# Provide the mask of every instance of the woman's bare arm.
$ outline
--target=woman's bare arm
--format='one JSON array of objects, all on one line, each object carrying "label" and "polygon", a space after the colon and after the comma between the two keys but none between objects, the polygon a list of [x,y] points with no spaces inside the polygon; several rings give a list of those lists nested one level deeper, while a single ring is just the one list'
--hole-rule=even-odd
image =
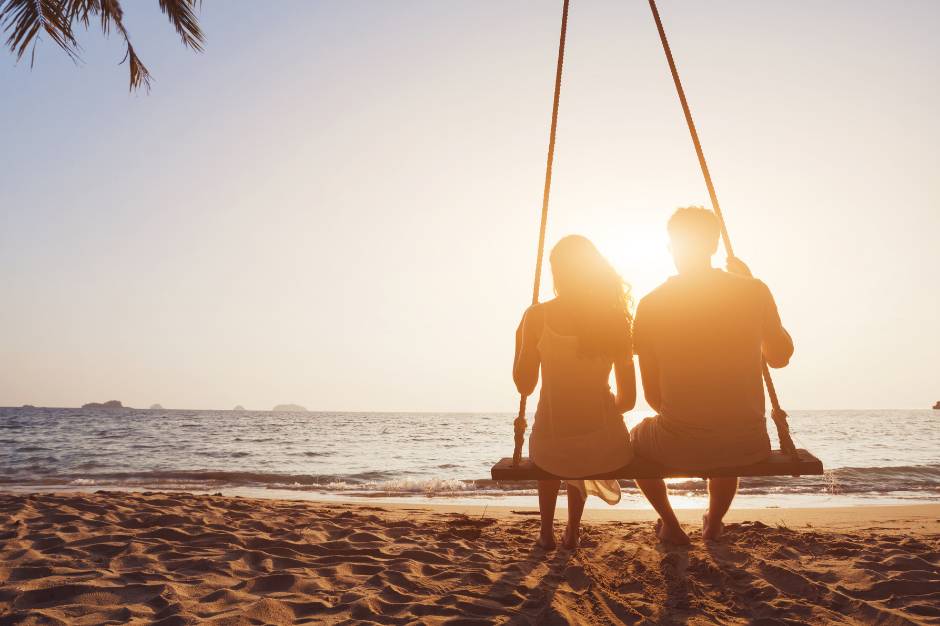
[{"label": "woman's bare arm", "polygon": [[631,410],[635,407],[637,396],[636,381],[635,370],[631,355],[625,355],[614,360],[614,369],[616,384],[615,408],[621,413]]},{"label": "woman's bare arm", "polygon": [[538,304],[527,310],[522,319],[516,332],[515,351],[513,370],[513,379],[520,394],[527,396],[533,392],[538,381],[540,363],[540,359],[537,347],[544,321],[544,312]]}]

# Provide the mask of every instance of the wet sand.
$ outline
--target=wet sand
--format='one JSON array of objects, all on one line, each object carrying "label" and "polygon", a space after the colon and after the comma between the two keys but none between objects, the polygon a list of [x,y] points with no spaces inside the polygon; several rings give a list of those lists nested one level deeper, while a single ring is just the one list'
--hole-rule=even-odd
[{"label": "wet sand", "polygon": [[724,537],[714,544],[701,541],[700,511],[681,512],[694,544],[689,548],[668,548],[654,541],[651,511],[587,511],[581,550],[544,552],[532,545],[539,521],[534,508],[383,505],[309,502],[169,493],[99,492],[0,496],[0,624],[203,623],[231,624],[288,623],[498,623],[714,623],[809,624],[832,623],[940,624],[940,505],[733,511]]}]

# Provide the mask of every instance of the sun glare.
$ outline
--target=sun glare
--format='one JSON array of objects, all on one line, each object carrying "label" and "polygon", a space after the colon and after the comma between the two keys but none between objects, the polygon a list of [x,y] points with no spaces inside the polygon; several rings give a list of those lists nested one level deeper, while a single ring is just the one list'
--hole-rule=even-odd
[{"label": "sun glare", "polygon": [[667,238],[663,224],[642,223],[623,228],[614,228],[598,230],[594,237],[595,243],[602,252],[632,287],[633,297],[637,300],[654,288],[675,272],[669,252]]}]

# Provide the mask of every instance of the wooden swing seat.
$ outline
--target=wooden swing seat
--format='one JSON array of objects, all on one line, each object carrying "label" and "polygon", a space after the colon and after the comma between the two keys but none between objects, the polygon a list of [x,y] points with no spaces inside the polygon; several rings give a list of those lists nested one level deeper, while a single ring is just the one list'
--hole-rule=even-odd
[{"label": "wooden swing seat", "polygon": [[824,473],[822,462],[807,450],[797,448],[795,457],[780,450],[773,450],[766,460],[749,465],[724,467],[705,470],[695,469],[668,468],[643,459],[637,458],[628,465],[612,471],[585,477],[563,477],[555,476],[539,468],[527,458],[522,458],[518,467],[513,467],[512,458],[503,458],[492,467],[491,472],[492,479],[500,481],[528,481],[565,478],[572,479],[626,479],[649,478],[697,478],[746,476],[787,476],[820,475]]}]

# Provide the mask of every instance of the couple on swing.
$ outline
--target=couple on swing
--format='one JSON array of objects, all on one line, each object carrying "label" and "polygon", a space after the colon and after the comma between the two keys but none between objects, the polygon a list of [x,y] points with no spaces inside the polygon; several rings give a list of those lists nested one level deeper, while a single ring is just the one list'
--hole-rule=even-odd
[{"label": "couple on swing", "polygon": [[[588,239],[578,236],[563,237],[549,254],[556,298],[527,309],[517,331],[513,377],[519,392],[529,396],[535,389],[541,368],[542,386],[529,443],[529,456],[535,465],[557,476],[588,476],[621,468],[637,456],[665,466],[698,469],[743,465],[764,460],[771,450],[766,428],[761,365],[762,356],[771,367],[785,367],[793,352],[793,342],[781,323],[772,294],[739,259],[729,258],[727,272],[710,265],[719,243],[719,221],[713,212],[700,207],[679,208],[668,221],[670,248],[678,273],[639,301],[635,321],[630,314],[629,287]],[[586,497],[593,494],[614,505],[621,497],[617,480],[567,480],[568,524],[562,544],[571,550],[578,546],[580,521]],[[662,479],[640,479],[635,482],[660,516],[655,530],[661,541],[684,546],[690,540],[676,518]],[[709,506],[703,518],[703,539],[714,540],[722,533],[722,520],[737,492],[737,477],[708,480]],[[554,549],[553,521],[560,480],[540,480],[538,486],[541,526],[538,546]],[[637,354],[645,398],[657,415],[644,420],[628,433],[622,415],[635,406],[637,391],[632,355]],[[615,372],[616,394],[610,393],[610,370]]]}]

